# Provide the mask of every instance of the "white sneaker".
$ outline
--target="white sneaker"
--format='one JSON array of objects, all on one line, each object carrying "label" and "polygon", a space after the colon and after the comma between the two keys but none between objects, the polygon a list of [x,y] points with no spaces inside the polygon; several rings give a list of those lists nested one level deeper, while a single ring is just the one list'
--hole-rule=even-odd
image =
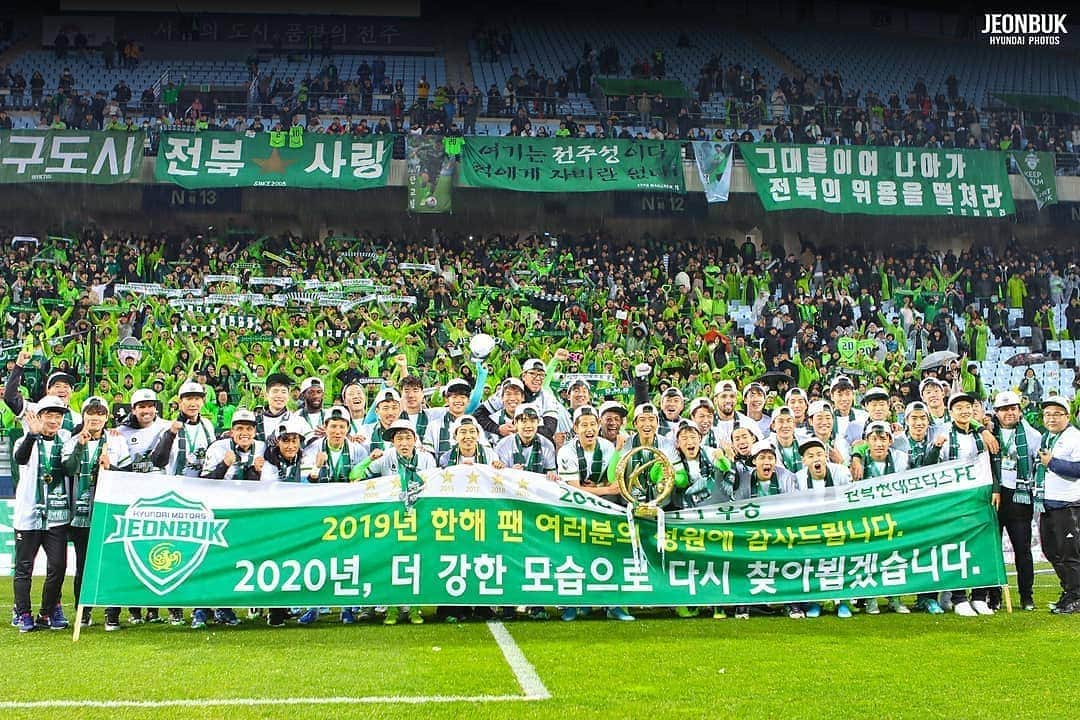
[{"label": "white sneaker", "polygon": [[953,610],[955,614],[964,617],[977,617],[979,613],[978,613],[967,600],[962,602],[953,604]]},{"label": "white sneaker", "polygon": [[973,610],[979,615],[993,615],[994,612],[984,600],[975,600],[970,603]]}]

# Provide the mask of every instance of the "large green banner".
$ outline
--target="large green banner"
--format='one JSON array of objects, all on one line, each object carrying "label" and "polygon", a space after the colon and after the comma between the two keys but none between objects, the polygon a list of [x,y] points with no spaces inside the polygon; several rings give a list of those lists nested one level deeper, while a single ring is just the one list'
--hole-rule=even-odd
[{"label": "large green banner", "polygon": [[1002,217],[1013,214],[1015,210],[1003,153],[972,150],[821,145],[788,145],[740,143],[739,148],[761,202],[767,211],[790,209],[812,209],[841,214],[857,213],[879,215],[939,215],[965,217]]},{"label": "large green banner", "polygon": [[661,543],[657,543],[657,521],[628,517],[624,508],[535,474],[473,465],[423,472],[424,488],[413,506],[404,506],[398,477],[335,485],[245,483],[104,472],[99,482],[81,603],[93,606],[256,607],[330,605],[612,605],[653,606],[782,602],[906,594],[935,590],[1000,585],[1005,582],[1000,533],[990,501],[991,472],[985,456],[977,463],[949,463],[840,487],[749,499],[666,515]]},{"label": "large green banner", "polygon": [[469,186],[533,192],[658,191],[685,193],[681,143],[673,141],[599,139],[495,137],[468,136],[465,140],[461,164],[462,181]]},{"label": "large green banner", "polygon": [[272,146],[271,133],[258,133],[250,136],[229,132],[201,132],[197,133],[167,133],[160,139],[154,174],[158,181],[173,183],[189,189],[235,187],[287,187],[356,190],[384,187],[388,183],[393,136],[369,136],[362,138],[333,135],[304,134],[298,148],[287,145]]},{"label": "large green banner", "polygon": [[144,132],[59,131],[47,130],[0,131],[0,183],[25,183],[29,182],[110,184],[133,180],[140,172],[145,138]]}]

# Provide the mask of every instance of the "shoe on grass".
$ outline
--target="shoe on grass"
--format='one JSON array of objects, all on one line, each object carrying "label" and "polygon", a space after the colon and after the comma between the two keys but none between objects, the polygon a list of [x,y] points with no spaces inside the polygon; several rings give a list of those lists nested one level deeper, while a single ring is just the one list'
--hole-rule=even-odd
[{"label": "shoe on grass", "polygon": [[636,619],[622,607],[613,607],[606,610],[606,618],[626,622],[631,622]]},{"label": "shoe on grass", "polygon": [[201,609],[196,609],[192,614],[191,629],[202,629],[206,627],[207,620],[205,611]]},{"label": "shoe on grass", "polygon": [[398,621],[400,610],[396,607],[388,607],[386,613],[383,623],[385,625],[396,625]]},{"label": "shoe on grass", "polygon": [[844,602],[840,602],[837,607],[837,617],[844,619],[850,619],[853,615],[849,602]]},{"label": "shoe on grass", "polygon": [[865,607],[867,615],[878,615],[881,613],[878,601],[876,598],[871,598],[866,600]]},{"label": "shoe on grass", "polygon": [[684,606],[677,606],[675,610],[677,617],[686,619],[698,617],[700,611],[696,608],[691,608]]},{"label": "shoe on grass", "polygon": [[411,624],[415,625],[419,625],[424,623],[425,619],[420,608],[415,608],[410,611],[409,616],[409,620]]},{"label": "shoe on grass", "polygon": [[64,613],[60,604],[58,603],[55,607],[50,617],[50,628],[53,630],[62,630],[69,627],[69,622]]},{"label": "shoe on grass", "polygon": [[993,615],[994,611],[989,606],[987,602],[983,600],[973,600],[970,604],[977,614],[982,615]]},{"label": "shoe on grass", "polygon": [[909,608],[901,602],[899,598],[896,597],[889,599],[888,606],[891,611],[898,614],[910,614]]},{"label": "shoe on grass", "polygon": [[804,615],[808,618],[819,618],[822,612],[822,608],[821,604],[817,603],[810,603],[807,607]]},{"label": "shoe on grass", "polygon": [[972,607],[971,603],[967,601],[956,603],[953,604],[953,613],[962,617],[977,617],[979,613]]},{"label": "shoe on grass", "polygon": [[578,609],[575,607],[568,607],[563,610],[561,617],[562,622],[571,622],[577,619],[578,613]]},{"label": "shoe on grass", "polygon": [[318,608],[309,608],[300,615],[297,622],[302,625],[309,625],[313,624],[318,620],[319,614]]}]

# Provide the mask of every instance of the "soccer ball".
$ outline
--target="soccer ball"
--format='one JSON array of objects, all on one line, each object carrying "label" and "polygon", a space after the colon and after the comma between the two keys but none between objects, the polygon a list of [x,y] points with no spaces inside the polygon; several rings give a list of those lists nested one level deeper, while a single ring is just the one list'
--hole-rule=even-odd
[{"label": "soccer ball", "polygon": [[430,207],[435,207],[438,203],[437,197],[433,195],[428,197],[424,199],[424,204]]}]

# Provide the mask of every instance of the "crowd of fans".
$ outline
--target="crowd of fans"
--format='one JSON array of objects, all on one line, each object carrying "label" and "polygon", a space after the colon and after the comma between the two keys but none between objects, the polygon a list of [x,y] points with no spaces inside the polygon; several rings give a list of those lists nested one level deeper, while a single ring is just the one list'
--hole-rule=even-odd
[{"label": "crowd of fans", "polygon": [[[513,374],[523,356],[541,356],[554,341],[574,353],[567,371],[614,373],[613,393],[626,393],[630,367],[646,361],[663,370],[653,379],[703,387],[720,376],[745,380],[783,367],[815,397],[841,361],[836,344],[845,335],[876,340],[878,349],[847,370],[864,375],[866,384],[885,384],[909,401],[921,356],[942,349],[982,361],[991,338],[1009,345],[1019,324],[1033,326],[1037,344],[1060,337],[1053,315],[1063,313],[1066,336],[1080,338],[1079,276],[1073,255],[1009,252],[1000,258],[981,252],[829,258],[808,245],[796,256],[777,247],[715,239],[623,243],[601,235],[558,238],[493,236],[477,242],[458,236],[441,238],[439,245],[372,236],[308,238],[241,235],[211,243],[189,236],[149,236],[87,228],[76,238],[45,249],[26,243],[3,247],[4,348],[9,362],[30,334],[41,344],[42,377],[57,366],[86,377],[85,335],[96,324],[103,372],[96,390],[120,401],[128,389],[148,384],[154,367],[166,405],[179,383],[192,374],[229,392],[229,405],[257,401],[258,374],[280,370],[292,375],[360,366],[374,378],[392,370],[390,346],[403,353],[431,387],[472,370],[460,353],[461,340],[482,331],[505,341],[490,361]],[[166,288],[248,293],[245,283],[205,287],[204,275],[290,275],[298,280],[367,278],[417,300],[415,305],[362,306],[343,313],[332,307],[225,306],[213,312],[258,318],[250,332],[177,333],[180,324],[206,328],[218,322],[160,297],[117,294],[115,283],[155,282]],[[130,335],[148,347],[140,365],[122,366],[115,346]],[[245,334],[318,341],[321,352],[315,355],[270,342],[252,342]],[[369,343],[354,353],[316,331],[337,328]],[[729,319],[730,304],[751,306],[754,328],[747,334]],[[439,263],[439,274],[398,270],[400,262]],[[1022,320],[1009,324],[1009,308],[1023,310]],[[963,380],[974,391],[975,381],[962,366]],[[179,358],[181,363],[161,364],[162,357]],[[268,285],[253,292],[283,292]],[[290,267],[270,259],[290,257]]]},{"label": "crowd of fans", "polygon": [[[470,462],[519,467],[612,498],[611,458],[626,443],[654,443],[685,469],[676,473],[676,508],[860,480],[948,459],[971,459],[989,451],[994,469],[993,503],[1006,514],[1027,508],[1024,522],[1003,521],[1017,550],[1022,606],[1034,611],[1029,546],[1033,502],[1042,512],[1042,543],[1063,584],[1054,613],[1080,613],[1080,590],[1065,533],[1078,512],[1067,481],[1075,463],[1055,465],[1050,452],[1066,428],[1073,434],[1053,452],[1080,453],[1075,423],[1080,397],[1041,391],[1035,369],[1018,388],[984,386],[978,368],[992,342],[1012,342],[1017,323],[1031,326],[1034,350],[1048,338],[1080,337],[1080,279],[1075,251],[879,252],[834,259],[807,243],[796,253],[747,239],[622,240],[603,235],[449,236],[420,241],[361,233],[305,238],[286,233],[267,237],[230,227],[224,237],[116,232],[89,226],[73,237],[51,236],[45,247],[25,237],[3,247],[4,413],[19,477],[15,523],[35,523],[34,507],[48,508],[48,528],[27,528],[17,545],[15,626],[21,631],[68,626],[58,597],[67,540],[76,539],[78,595],[97,461],[82,463],[80,445],[109,450],[104,466],[238,480],[340,482],[397,473],[415,480],[424,469]],[[919,595],[917,607],[931,614],[990,615],[1000,598],[984,588]],[[39,615],[30,613],[30,570],[39,545],[45,548],[51,566]],[[1005,429],[1032,433],[1018,470],[1001,432],[985,425],[991,411]],[[792,603],[785,610],[793,619],[818,615],[819,604]],[[491,336],[490,353],[477,357],[472,339]],[[319,608],[298,609],[299,624],[316,622]],[[119,629],[119,608],[106,609],[106,630]],[[235,626],[235,612],[219,608],[216,623]],[[869,352],[845,353],[853,338],[869,342]],[[625,608],[608,608],[609,619],[634,620]],[[34,501],[34,485],[48,486],[49,502]],[[191,625],[205,627],[210,611],[195,610]],[[1051,469],[1031,480],[1028,468],[1037,461]],[[886,599],[893,612],[911,612],[899,598]],[[59,459],[79,483],[63,485]],[[268,623],[284,625],[286,611],[274,610]],[[47,460],[42,442],[63,442]],[[341,621],[355,622],[357,608],[344,608]],[[181,610],[169,611],[173,624],[186,623]],[[389,608],[384,622],[397,623],[399,609]],[[866,613],[880,612],[877,600],[865,600]],[[852,607],[841,600],[837,613],[850,618]],[[731,319],[750,308],[746,327]],[[574,620],[579,610],[567,607],[561,619]],[[514,443],[532,445],[528,461]],[[110,421],[121,440],[103,434]],[[632,414],[636,435],[623,433]]]},{"label": "crowd of fans", "polygon": [[[387,74],[383,58],[362,61],[354,77],[342,77],[330,55],[318,73],[299,78],[258,71],[258,58],[248,60],[256,79],[252,102],[241,111],[216,103],[213,94],[183,95],[175,83],[133,90],[122,79],[109,92],[82,90],[69,67],[54,81],[34,72],[28,82],[21,72],[0,68],[0,87],[10,90],[5,102],[14,109],[31,108],[40,113],[39,127],[138,131],[222,129],[257,130],[303,121],[311,131],[362,134],[376,131],[405,132],[418,128],[475,134],[479,118],[499,118],[508,135],[753,141],[1007,150],[1019,148],[1072,154],[1080,144],[1080,122],[1070,113],[1027,113],[1023,118],[1014,110],[977,106],[960,94],[959,82],[951,75],[942,88],[930,89],[920,77],[907,92],[892,92],[885,98],[846,85],[839,69],[781,78],[771,90],[758,68],[746,68],[715,55],[704,65],[690,98],[672,98],[649,92],[607,97],[602,112],[566,115],[568,97],[575,93],[595,95],[595,78],[604,75],[657,79],[665,76],[664,50],[660,48],[627,64],[614,44],[597,50],[586,43],[580,58],[566,66],[558,78],[545,77],[533,66],[513,67],[503,87],[434,85],[423,76],[412,89]],[[512,36],[506,28],[479,27],[473,34],[483,57],[490,61],[514,53]],[[0,130],[11,125],[11,118],[0,113]],[[720,101],[722,113],[705,112]]]}]

